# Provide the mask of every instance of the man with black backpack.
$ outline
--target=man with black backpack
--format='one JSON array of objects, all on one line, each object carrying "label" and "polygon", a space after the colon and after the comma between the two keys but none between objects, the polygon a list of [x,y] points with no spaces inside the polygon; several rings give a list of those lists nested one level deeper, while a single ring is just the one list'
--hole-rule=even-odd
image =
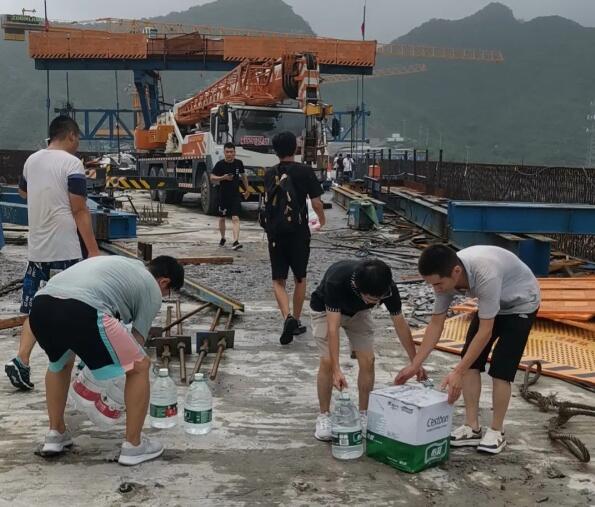
[{"label": "man with black backpack", "polygon": [[[297,144],[296,137],[291,131],[276,134],[272,141],[273,147],[279,159],[279,164],[267,170],[264,180],[265,191],[264,202],[259,214],[260,223],[267,233],[269,252],[271,263],[274,295],[284,320],[280,343],[286,345],[293,341],[293,336],[304,333],[306,329],[300,321],[306,290],[306,275],[310,252],[310,231],[308,225],[307,196],[311,199],[313,209],[318,217],[321,228],[325,223],[325,216],[321,197],[323,190],[311,167],[294,161]],[[293,314],[290,310],[289,297],[285,286],[290,267],[294,275],[295,285],[293,296]]]}]

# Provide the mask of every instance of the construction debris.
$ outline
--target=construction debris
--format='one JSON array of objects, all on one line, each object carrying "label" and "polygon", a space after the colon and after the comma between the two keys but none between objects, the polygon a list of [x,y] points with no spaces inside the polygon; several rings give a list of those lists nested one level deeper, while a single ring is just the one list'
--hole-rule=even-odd
[{"label": "construction debris", "polygon": [[[528,387],[537,383],[542,372],[542,363],[539,361],[532,361],[527,367],[525,374],[523,386],[520,389],[521,394],[528,402],[536,404],[542,411],[546,412],[557,410],[559,415],[549,420],[548,429],[548,435],[552,441],[558,441],[568,448],[568,450],[582,462],[587,464],[590,460],[590,454],[588,449],[580,439],[572,434],[559,431],[573,416],[581,415],[595,417],[595,406],[564,401],[559,401],[556,395],[545,396],[535,391],[530,391]],[[535,375],[531,378],[532,367],[536,367]]]}]

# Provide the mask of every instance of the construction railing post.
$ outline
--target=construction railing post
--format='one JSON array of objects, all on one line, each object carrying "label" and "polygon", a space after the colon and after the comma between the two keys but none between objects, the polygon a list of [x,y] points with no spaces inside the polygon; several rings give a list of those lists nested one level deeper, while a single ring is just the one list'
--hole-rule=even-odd
[{"label": "construction railing post", "polygon": [[415,183],[417,180],[417,151],[415,148],[413,151],[413,176]]},{"label": "construction railing post", "polygon": [[437,185],[439,189],[441,186],[442,167],[443,155],[443,151],[442,147],[439,151],[438,171],[437,180],[438,180]]}]

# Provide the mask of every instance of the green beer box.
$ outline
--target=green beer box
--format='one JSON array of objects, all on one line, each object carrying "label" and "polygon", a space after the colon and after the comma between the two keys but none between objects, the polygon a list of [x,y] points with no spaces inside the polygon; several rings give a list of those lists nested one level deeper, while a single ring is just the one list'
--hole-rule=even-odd
[{"label": "green beer box", "polygon": [[449,446],[453,407],[447,403],[447,394],[415,384],[408,384],[378,389],[371,392],[368,411],[367,440],[367,455],[402,471],[414,473],[447,460],[449,453]]}]

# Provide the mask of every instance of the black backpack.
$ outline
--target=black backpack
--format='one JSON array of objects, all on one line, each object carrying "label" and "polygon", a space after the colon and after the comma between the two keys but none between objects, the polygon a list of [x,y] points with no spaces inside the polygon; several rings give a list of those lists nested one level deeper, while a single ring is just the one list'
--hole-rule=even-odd
[{"label": "black backpack", "polygon": [[304,205],[300,205],[294,184],[288,173],[279,174],[279,166],[274,166],[274,178],[270,181],[265,181],[265,193],[259,209],[258,219],[260,224],[270,237],[274,237],[296,233],[303,227],[304,220],[303,211]]}]

